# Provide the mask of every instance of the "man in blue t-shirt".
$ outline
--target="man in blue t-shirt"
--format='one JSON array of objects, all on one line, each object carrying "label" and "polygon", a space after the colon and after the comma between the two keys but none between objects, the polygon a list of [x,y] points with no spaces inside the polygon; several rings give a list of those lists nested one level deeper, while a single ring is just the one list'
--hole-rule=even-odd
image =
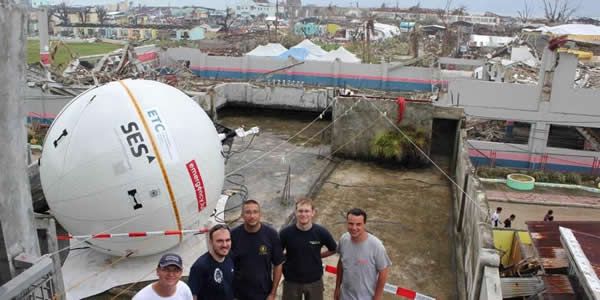
[{"label": "man in blue t-shirt", "polygon": [[272,228],[260,222],[260,206],[258,202],[254,200],[246,200],[242,207],[242,216],[244,223],[232,230],[232,252],[235,268],[234,282],[235,292],[235,298],[239,300],[271,300],[275,299],[276,291],[282,275],[282,264],[284,259],[280,241],[277,232]]},{"label": "man in blue t-shirt", "polygon": [[[283,266],[284,281],[283,286],[283,299],[288,300],[300,300],[304,299],[315,300],[323,300],[323,284],[322,277],[323,273],[322,258],[333,255],[336,251],[336,242],[328,230],[320,225],[312,223],[315,212],[312,200],[308,198],[301,198],[296,203],[296,223],[285,227],[280,233],[280,238],[282,246],[285,251],[285,262]],[[323,245],[328,249],[322,252]]]},{"label": "man in blue t-shirt", "polygon": [[208,232],[209,238],[209,250],[204,254],[198,258],[191,268],[188,281],[194,300],[230,300],[234,299],[233,279],[234,273],[234,266],[233,261],[228,255],[231,248],[231,236],[229,228],[225,225],[219,224],[212,227]]}]

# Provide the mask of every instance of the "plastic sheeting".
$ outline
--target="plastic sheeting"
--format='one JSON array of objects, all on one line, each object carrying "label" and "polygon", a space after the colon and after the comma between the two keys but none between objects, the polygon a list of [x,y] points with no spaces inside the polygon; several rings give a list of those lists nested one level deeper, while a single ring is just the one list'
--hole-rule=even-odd
[{"label": "plastic sheeting", "polygon": [[286,48],[278,43],[270,43],[266,45],[260,45],[258,46],[254,49],[246,54],[246,56],[254,56],[269,57],[273,57],[281,55],[283,53],[289,49]]},{"label": "plastic sheeting", "polygon": [[319,58],[311,53],[308,49],[293,47],[278,56],[279,58],[286,59],[289,57],[291,57],[295,59],[300,61],[309,60],[316,60]]},{"label": "plastic sheeting", "polygon": [[319,46],[307,39],[303,40],[303,41],[289,49],[295,49],[299,48],[308,50],[309,54],[310,54],[316,57],[320,57],[326,55],[328,52],[324,50]]},{"label": "plastic sheeting", "polygon": [[350,52],[342,46],[335,50],[331,51],[325,55],[321,57],[320,57],[316,60],[327,61],[333,61],[337,59],[338,59],[342,62],[351,63],[360,63],[361,61],[357,56]]},{"label": "plastic sheeting", "polygon": [[600,36],[600,26],[598,26],[587,24],[563,24],[565,25],[552,26],[554,27],[543,26],[530,31],[540,31],[546,33],[551,33],[557,35],[595,35]]},{"label": "plastic sheeting", "polygon": [[[83,249],[79,250],[71,250],[62,268],[67,299],[77,300],[104,292],[111,288],[122,285],[157,279],[155,271],[160,258],[164,253],[141,257],[124,258],[105,254],[91,249]],[[184,264],[183,276],[189,275],[189,270],[196,259],[207,251],[207,243],[205,235],[193,235],[185,237],[181,243],[172,249],[165,251],[165,253],[176,253],[181,256]],[[227,200],[227,196],[221,196],[216,206],[216,211],[223,211]],[[205,221],[207,228],[217,223],[214,217]],[[160,236],[154,236],[149,238],[160,238]],[[86,245],[82,244],[74,248]]]}]

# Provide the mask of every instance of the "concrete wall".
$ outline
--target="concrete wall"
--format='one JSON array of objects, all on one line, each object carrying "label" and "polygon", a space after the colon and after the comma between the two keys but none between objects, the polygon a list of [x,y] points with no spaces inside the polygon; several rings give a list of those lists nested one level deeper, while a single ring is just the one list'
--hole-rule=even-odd
[{"label": "concrete wall", "polygon": [[[549,169],[562,171],[593,172],[599,163],[597,155],[588,151],[574,154],[571,149],[553,148],[547,146],[550,127],[552,124],[568,126],[591,127],[600,128],[600,90],[575,88],[573,84],[577,62],[576,56],[566,53],[556,53],[545,48],[539,74],[539,80],[537,84],[526,85],[483,81],[471,79],[454,79],[448,82],[448,92],[434,104],[440,106],[455,106],[464,108],[466,115],[481,118],[518,121],[531,123],[530,137],[526,148],[509,145],[511,152],[497,153],[503,157],[499,160],[500,164],[509,167],[519,167],[526,168],[540,164],[543,156],[550,155]],[[575,163],[559,156],[579,155],[589,157]],[[488,159],[478,151],[473,157],[479,162]]]},{"label": "concrete wall", "polygon": [[[454,189],[454,228],[453,232],[455,239],[457,268],[459,292],[459,299],[479,299],[482,285],[486,284],[483,278],[487,276],[489,281],[490,272],[484,273],[485,266],[498,269],[500,258],[494,247],[491,224],[488,213],[489,207],[482,185],[476,176],[474,168],[470,161],[466,139],[466,132],[461,130],[454,172],[456,185]],[[500,297],[486,299],[502,299]],[[498,273],[493,273],[493,276],[498,276]],[[464,190],[464,194],[458,187]]]},{"label": "concrete wall", "polygon": [[[596,89],[587,89],[575,88],[572,83],[575,76],[578,60],[576,56],[569,54],[560,54],[558,59],[560,63],[556,66],[556,70],[554,74],[552,86],[552,91],[550,103],[550,112],[563,114],[567,113],[571,114],[593,116],[600,117],[600,107],[599,103],[600,95],[600,90]],[[599,123],[593,127],[600,127]],[[589,124],[585,126],[591,126]]]},{"label": "concrete wall", "polygon": [[212,113],[226,105],[231,105],[261,107],[295,110],[321,112],[328,108],[334,99],[334,91],[332,88],[324,89],[307,89],[300,87],[271,84],[256,85],[245,83],[224,83],[215,86],[207,92],[188,92],[201,107],[206,111]]},{"label": "concrete wall", "polygon": [[[540,77],[549,77],[547,82],[530,85],[490,82],[471,79],[454,79],[449,82],[448,91],[436,104],[442,106],[458,106],[463,107],[468,115],[484,118],[501,119],[528,122],[546,121],[547,123],[571,126],[594,127],[600,127],[600,106],[597,101],[600,97],[600,89],[581,89],[572,87],[578,59],[573,55],[565,53],[558,54],[546,50],[543,65],[550,65],[542,71]],[[550,94],[549,101],[545,99],[544,94]],[[550,76],[545,74],[550,72]]]},{"label": "concrete wall", "polygon": [[[386,99],[363,99],[356,97],[337,97],[333,107],[333,119],[334,121],[332,139],[332,151],[337,151],[335,155],[352,158],[371,159],[370,148],[373,137],[382,132],[397,130],[372,106],[374,105],[380,110],[387,113],[387,117],[396,122],[398,114],[398,106],[394,100]],[[411,125],[426,132],[430,138],[431,135],[434,107],[429,103],[423,103],[407,102],[402,122],[397,126],[401,127]],[[424,151],[428,154],[430,150],[428,146]],[[349,109],[354,105],[353,109]]]},{"label": "concrete wall", "polygon": [[25,82],[26,50],[26,7],[17,0],[1,1],[0,18],[0,92],[0,169],[0,214],[0,286],[22,271],[15,263],[15,258],[20,255],[32,258],[39,257],[40,252],[34,220],[30,189],[25,158],[27,132],[23,116],[25,115],[23,102]]},{"label": "concrete wall", "polygon": [[[304,63],[271,75],[270,79],[300,81],[308,85],[364,88],[394,91],[431,91],[434,85],[439,84],[443,81],[433,79],[434,70],[430,68],[404,67],[398,67],[392,64],[360,64],[336,62],[306,61]],[[192,70],[197,76],[215,79],[253,80],[262,77],[265,73],[294,64],[293,60],[267,57],[231,57],[209,56],[196,49],[188,48],[169,48],[164,55],[165,61],[190,60]]]}]

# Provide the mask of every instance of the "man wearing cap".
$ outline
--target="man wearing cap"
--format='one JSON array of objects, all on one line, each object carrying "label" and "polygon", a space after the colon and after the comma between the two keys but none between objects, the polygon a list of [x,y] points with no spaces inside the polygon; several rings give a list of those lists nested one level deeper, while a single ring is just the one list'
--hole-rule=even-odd
[{"label": "man wearing cap", "polygon": [[209,242],[209,250],[204,254],[198,258],[191,268],[188,282],[189,282],[194,300],[232,300],[234,296],[233,285],[234,267],[233,260],[228,256],[231,246],[231,236],[229,228],[225,225],[219,224],[212,227],[208,232]]},{"label": "man wearing cap", "polygon": [[184,282],[180,281],[182,275],[183,267],[181,256],[171,253],[169,253],[162,256],[156,270],[158,281],[146,286],[133,297],[133,300],[192,300],[192,295],[190,289]]}]

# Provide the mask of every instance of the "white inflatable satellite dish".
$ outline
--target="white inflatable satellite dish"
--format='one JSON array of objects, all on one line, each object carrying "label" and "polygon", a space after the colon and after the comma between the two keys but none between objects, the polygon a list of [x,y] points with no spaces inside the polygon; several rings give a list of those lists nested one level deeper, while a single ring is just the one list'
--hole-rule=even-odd
[{"label": "white inflatable satellite dish", "polygon": [[[168,85],[148,80],[124,80],[107,84],[87,91],[75,98],[60,112],[47,134],[43,149],[40,168],[41,183],[49,207],[62,226],[74,235],[196,229],[202,226],[212,212],[222,189],[224,176],[224,161],[221,144],[214,125],[204,111],[184,93]],[[125,255],[132,251],[135,256],[149,255],[169,249],[180,242],[180,235],[159,237],[96,239],[88,240],[94,248],[113,255]]]}]

